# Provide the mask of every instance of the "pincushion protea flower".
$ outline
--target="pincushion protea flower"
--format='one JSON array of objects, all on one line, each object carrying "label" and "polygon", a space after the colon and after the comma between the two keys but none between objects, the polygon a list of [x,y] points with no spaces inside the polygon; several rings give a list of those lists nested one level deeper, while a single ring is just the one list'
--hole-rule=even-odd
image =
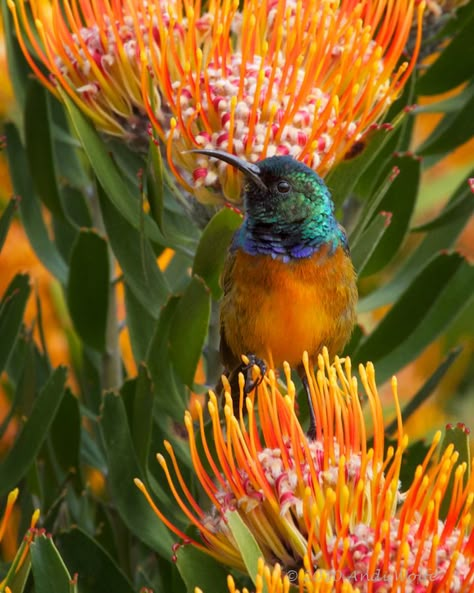
[{"label": "pincushion protea flower", "polygon": [[[222,190],[228,200],[236,202],[241,198],[237,173],[222,163],[209,162],[207,158],[185,152],[194,148],[220,149],[253,161],[277,154],[290,154],[303,161],[323,176],[346,154],[374,122],[378,121],[404,85],[415,63],[420,40],[423,5],[414,0],[368,0],[246,0],[240,13],[238,1],[212,0],[204,13],[199,0],[183,2],[184,11],[166,26],[155,9],[159,22],[160,47],[152,46],[149,62],[150,78],[143,81],[144,97],[148,88],[158,88],[165,110],[161,111],[152,99],[147,100],[147,110],[155,130],[167,144],[168,160],[178,179],[203,202],[222,200]],[[417,44],[409,62],[399,64],[413,21],[417,22]]]},{"label": "pincushion protea flower", "polygon": [[[61,3],[48,0],[29,0],[34,28],[23,0],[7,0],[14,15],[18,38],[29,63],[40,80],[56,95],[60,86],[96,124],[99,129],[129,140],[144,136],[146,111],[154,129],[166,143],[169,163],[177,178],[203,202],[221,201],[223,192],[229,201],[240,200],[239,178],[233,169],[184,152],[195,147],[223,149],[253,161],[275,154],[291,154],[325,175],[351,148],[374,123],[378,121],[404,85],[416,61],[421,35],[423,3],[413,0],[245,0],[241,12],[237,1],[213,0],[202,7],[200,0],[173,1],[107,0],[66,0]],[[399,63],[413,23],[417,22],[415,47],[409,62]],[[36,64],[33,55],[46,67],[49,77]]]},{"label": "pincushion protea flower", "polygon": [[[470,528],[471,510],[474,499],[474,474],[465,481],[466,463],[456,465],[458,454],[450,445],[435,463],[432,461],[441,436],[437,433],[423,463],[416,469],[412,484],[406,493],[402,493],[399,476],[407,439],[403,432],[395,378],[392,386],[398,421],[395,446],[385,443],[383,411],[376,387],[373,365],[360,366],[359,372],[368,403],[373,445],[367,446],[368,430],[360,402],[357,380],[352,376],[350,360],[337,360],[331,365],[325,352],[315,376],[305,360],[316,418],[317,432],[315,441],[308,440],[295,412],[295,391],[288,366],[286,370],[287,394],[280,393],[273,370],[264,378],[262,386],[245,401],[249,419],[234,416],[231,396],[227,393],[224,411],[220,412],[216,397],[211,393],[208,408],[212,423],[212,446],[207,442],[202,410],[199,431],[203,453],[197,452],[195,428],[188,413],[185,418],[191,455],[196,475],[213,508],[205,512],[184,483],[171,443],[164,443],[171,459],[171,467],[162,455],[158,456],[176,500],[188,519],[199,530],[201,541],[191,539],[170,522],[154,503],[144,485],[136,480],[158,516],[175,534],[229,566],[245,571],[245,563],[228,522],[229,512],[236,512],[253,535],[267,564],[279,563],[285,572],[303,569],[310,580],[322,570],[334,578],[333,591],[344,591],[344,583],[350,583],[360,591],[402,590],[407,593],[422,591],[474,591],[474,533]],[[451,476],[453,481],[447,515],[441,521],[440,510]]]},{"label": "pincushion protea flower", "polygon": [[[147,119],[141,95],[140,48],[143,43],[148,43],[148,28],[140,13],[141,1],[119,2],[104,0],[92,0],[56,2],[49,0],[7,0],[13,14],[18,38],[24,54],[37,77],[52,93],[58,96],[58,88],[62,88],[89,117],[100,130],[131,141],[146,137]],[[33,58],[38,59],[48,71],[46,75]],[[131,12],[125,8],[128,4],[135,6]]]}]

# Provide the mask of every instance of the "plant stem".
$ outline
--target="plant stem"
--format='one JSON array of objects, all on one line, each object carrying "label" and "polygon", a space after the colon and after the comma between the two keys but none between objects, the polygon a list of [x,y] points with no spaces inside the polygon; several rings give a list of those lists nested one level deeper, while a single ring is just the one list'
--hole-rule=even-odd
[{"label": "plant stem", "polygon": [[[101,369],[101,385],[103,390],[117,390],[122,385],[123,376],[119,340],[120,333],[117,312],[117,293],[115,265],[115,257],[109,245],[109,287],[106,327],[106,344],[105,351],[102,356]],[[96,193],[94,192],[91,198],[92,219],[95,227],[98,231],[106,235],[100,204]]]}]

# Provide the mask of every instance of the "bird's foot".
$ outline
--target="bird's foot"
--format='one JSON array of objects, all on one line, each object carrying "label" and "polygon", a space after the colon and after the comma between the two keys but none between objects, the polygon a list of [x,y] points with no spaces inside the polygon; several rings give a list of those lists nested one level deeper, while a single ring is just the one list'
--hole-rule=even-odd
[{"label": "bird's foot", "polygon": [[248,394],[261,384],[266,373],[267,369],[266,364],[263,360],[252,354],[247,354],[246,356],[242,356],[243,365],[241,370],[244,374],[245,378],[244,394]]}]

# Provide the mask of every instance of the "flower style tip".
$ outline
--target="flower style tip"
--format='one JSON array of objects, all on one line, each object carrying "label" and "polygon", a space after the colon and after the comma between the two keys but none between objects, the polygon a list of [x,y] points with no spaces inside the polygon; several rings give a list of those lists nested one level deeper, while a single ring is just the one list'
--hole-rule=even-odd
[{"label": "flower style tip", "polygon": [[[399,93],[415,64],[421,37],[421,18],[424,4],[411,0],[370,0],[366,2],[347,0],[246,0],[240,12],[238,3],[214,0],[206,12],[201,11],[201,2],[184,3],[185,9],[167,24],[160,20],[159,33],[162,44],[152,48],[148,70],[143,69],[143,89],[157,89],[165,109],[161,110],[151,99],[146,101],[147,110],[155,130],[166,143],[169,163],[179,181],[202,202],[239,201],[241,183],[238,174],[224,163],[216,163],[205,157],[185,152],[193,148],[225,150],[252,163],[277,154],[291,155],[309,165],[323,176],[351,150],[373,123],[378,121]],[[410,60],[400,63],[413,21],[417,22],[416,44]]]},{"label": "flower style tip", "polygon": [[[467,477],[467,464],[458,462],[458,455],[451,444],[434,462],[441,435],[437,432],[422,464],[417,467],[411,485],[405,493],[401,491],[400,472],[408,441],[403,429],[395,379],[392,384],[397,420],[396,440],[386,443],[382,404],[378,396],[373,365],[359,366],[359,374],[369,418],[366,422],[357,379],[352,375],[350,358],[336,359],[332,364],[325,349],[315,373],[304,359],[316,417],[317,434],[314,440],[308,439],[296,413],[295,404],[296,394],[289,367],[285,366],[286,388],[283,392],[272,369],[263,379],[262,385],[245,399],[247,417],[234,415],[232,399],[229,393],[222,411],[214,394],[210,393],[208,409],[212,425],[212,446],[208,439],[201,408],[197,433],[188,413],[185,419],[194,471],[212,510],[205,510],[187,487],[171,444],[165,443],[169,461],[162,455],[157,456],[176,501],[187,519],[199,531],[199,538],[191,538],[172,524],[155,504],[143,484],[138,483],[158,517],[180,538],[206,552],[223,563],[245,571],[245,566],[231,518],[236,513],[256,540],[263,559],[269,564],[279,563],[283,575],[298,574],[307,591],[353,591],[367,592],[389,590],[413,593],[422,591],[474,591],[474,535],[471,524],[471,510],[474,499],[474,475]],[[323,584],[328,578],[332,588],[317,585],[318,577]],[[446,500],[447,512],[441,511]]]}]

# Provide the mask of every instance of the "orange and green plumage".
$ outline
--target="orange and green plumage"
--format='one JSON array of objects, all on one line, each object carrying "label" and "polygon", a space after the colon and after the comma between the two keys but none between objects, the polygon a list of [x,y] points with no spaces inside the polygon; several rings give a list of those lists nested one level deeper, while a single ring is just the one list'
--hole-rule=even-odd
[{"label": "orange and green plumage", "polygon": [[267,158],[254,164],[220,151],[199,150],[200,153],[226,161],[243,172],[246,180],[243,198],[245,213],[243,223],[234,236],[224,268],[223,281],[224,294],[221,306],[221,357],[228,375],[240,367],[242,354],[252,354],[272,367],[280,367],[284,361],[301,368],[302,353],[306,350],[313,361],[326,345],[331,355],[340,353],[349,339],[356,320],[355,310],[357,299],[356,276],[350,257],[346,234],[334,216],[334,207],[328,187],[314,171],[301,162],[287,156],[276,156]]}]

